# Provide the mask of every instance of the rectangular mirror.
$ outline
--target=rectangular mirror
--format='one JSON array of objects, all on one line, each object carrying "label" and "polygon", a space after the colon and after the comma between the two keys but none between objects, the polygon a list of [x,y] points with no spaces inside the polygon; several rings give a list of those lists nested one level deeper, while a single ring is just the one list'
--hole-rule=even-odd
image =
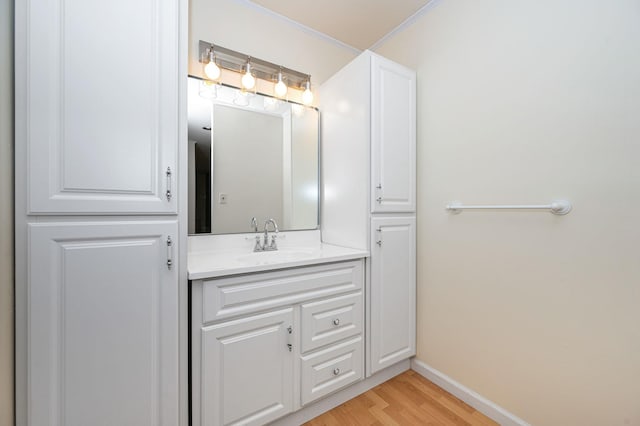
[{"label": "rectangular mirror", "polygon": [[237,89],[189,77],[188,106],[189,182],[189,209],[188,228],[189,234],[213,233],[222,234],[252,232],[251,219],[255,216],[261,229],[266,219],[275,218],[280,230],[295,230],[316,229],[318,225],[319,169],[319,115],[316,109],[258,94],[244,93]]}]

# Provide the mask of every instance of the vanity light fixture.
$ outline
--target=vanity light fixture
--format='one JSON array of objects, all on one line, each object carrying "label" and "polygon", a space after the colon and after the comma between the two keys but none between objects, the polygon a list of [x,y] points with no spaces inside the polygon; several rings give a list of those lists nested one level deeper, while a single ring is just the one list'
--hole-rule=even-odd
[{"label": "vanity light fixture", "polygon": [[205,64],[204,68],[204,72],[207,77],[211,80],[218,80],[221,75],[221,71],[220,67],[216,63],[216,61],[213,44],[209,50],[208,59],[208,63]]},{"label": "vanity light fixture", "polygon": [[[204,77],[222,84],[227,84],[231,81],[231,86],[236,87],[246,92],[255,93],[259,87],[265,87],[257,83],[259,79],[273,84],[273,91],[267,94],[281,99],[290,98],[301,100],[306,105],[311,105],[314,97],[311,91],[310,75],[266,61],[229,49],[200,40],[199,45],[199,56],[204,68]],[[233,71],[238,79],[234,81],[233,74],[226,74],[222,75],[221,70]],[[290,89],[294,89],[296,93],[292,94]],[[220,81],[223,77],[227,81]],[[207,65],[211,71],[207,70]]]},{"label": "vanity light fixture", "polygon": [[305,89],[302,95],[302,100],[305,105],[310,105],[313,101],[314,97],[313,93],[310,88],[310,76],[309,76],[305,84]]},{"label": "vanity light fixture", "polygon": [[245,65],[245,72],[243,76],[242,77],[241,82],[244,89],[248,90],[252,90],[255,86],[256,85],[256,81],[254,77],[251,72],[251,65],[250,61],[251,59],[249,56]]},{"label": "vanity light fixture", "polygon": [[282,71],[279,71],[278,74],[277,78],[277,82],[274,87],[274,90],[276,97],[280,98],[284,98],[286,96],[288,88],[284,82],[283,81]]}]

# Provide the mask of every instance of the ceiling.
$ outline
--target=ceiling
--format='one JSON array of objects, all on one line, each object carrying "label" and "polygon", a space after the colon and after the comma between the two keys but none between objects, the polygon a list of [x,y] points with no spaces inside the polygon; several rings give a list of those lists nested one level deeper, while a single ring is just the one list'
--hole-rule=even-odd
[{"label": "ceiling", "polygon": [[252,2],[358,49],[364,50],[370,47],[420,9],[432,0],[264,0],[251,0]]}]

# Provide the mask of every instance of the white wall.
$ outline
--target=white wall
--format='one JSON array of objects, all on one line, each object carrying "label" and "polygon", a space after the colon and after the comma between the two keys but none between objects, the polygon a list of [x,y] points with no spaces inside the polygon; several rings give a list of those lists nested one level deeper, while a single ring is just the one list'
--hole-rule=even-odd
[{"label": "white wall", "polygon": [[239,0],[190,0],[189,39],[189,74],[202,76],[202,66],[198,61],[198,41],[203,40],[297,70],[312,75],[312,85],[319,85],[344,65],[356,56],[358,52],[330,42],[312,33],[306,32],[282,19],[262,12],[245,1]]},{"label": "white wall", "polygon": [[13,290],[13,156],[13,1],[3,0],[0,4],[0,182],[0,426],[6,426],[13,425],[13,319],[14,313]]},{"label": "white wall", "polygon": [[[640,425],[640,80],[640,2],[636,0],[583,1],[444,0],[376,50],[383,55],[418,70],[418,358],[534,425]],[[566,196],[574,205],[574,211],[562,218],[545,213],[467,212],[454,216],[446,214],[443,206],[454,199],[467,203],[545,203]]]}]

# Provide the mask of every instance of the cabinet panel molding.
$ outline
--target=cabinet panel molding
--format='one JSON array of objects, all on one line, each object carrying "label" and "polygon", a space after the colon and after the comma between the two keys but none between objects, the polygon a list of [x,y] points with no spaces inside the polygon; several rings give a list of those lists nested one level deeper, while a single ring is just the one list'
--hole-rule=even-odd
[{"label": "cabinet panel molding", "polygon": [[28,405],[30,426],[78,426],[90,424],[133,424],[145,426],[173,426],[178,424],[178,400],[175,393],[178,388],[178,292],[176,268],[167,268],[167,237],[177,236],[177,221],[158,222],[82,223],[29,224],[28,301]]},{"label": "cabinet panel molding", "polygon": [[[20,7],[26,8],[26,28],[17,27],[16,36],[25,47],[25,53],[16,61],[17,97],[25,98],[25,108],[16,110],[17,126],[23,127],[25,140],[29,214],[176,213],[177,162],[180,110],[180,2],[171,0],[89,2],[56,0],[26,0]],[[116,22],[119,31],[112,31]]]},{"label": "cabinet panel molding", "polygon": [[364,361],[362,337],[359,336],[351,340],[302,357],[301,376],[301,404],[305,405],[330,393],[362,379],[364,374]]},{"label": "cabinet panel molding", "polygon": [[362,288],[363,282],[363,269],[361,260],[353,262],[343,262],[326,265],[288,269],[280,271],[259,273],[204,281],[203,286],[203,322],[210,322],[238,315],[290,304],[305,300],[358,290]]},{"label": "cabinet panel molding", "polygon": [[375,218],[372,221],[372,233],[377,240],[373,246],[371,260],[371,328],[370,332],[371,370],[374,373],[395,363],[415,355],[416,347],[416,256],[415,233],[415,217],[405,217]]},{"label": "cabinet panel molding", "polygon": [[206,327],[201,330],[202,350],[200,370],[201,378],[200,402],[193,406],[199,409],[200,425],[215,426],[236,424],[249,425],[261,425],[293,411],[293,351],[288,349],[288,345],[293,342],[294,336],[290,336],[289,328],[293,326],[293,308],[288,308],[272,312],[247,317]]},{"label": "cabinet panel molding", "polygon": [[362,333],[364,321],[363,312],[363,296],[362,292],[355,293],[303,304],[301,306],[301,328],[303,332],[301,336],[301,352],[307,352],[326,345],[335,343],[343,339]]},{"label": "cabinet panel molding", "polygon": [[416,207],[416,94],[416,81],[415,72],[379,56],[373,55],[371,62],[371,127],[371,177],[372,181],[371,208],[372,213],[399,212],[414,212]]}]

